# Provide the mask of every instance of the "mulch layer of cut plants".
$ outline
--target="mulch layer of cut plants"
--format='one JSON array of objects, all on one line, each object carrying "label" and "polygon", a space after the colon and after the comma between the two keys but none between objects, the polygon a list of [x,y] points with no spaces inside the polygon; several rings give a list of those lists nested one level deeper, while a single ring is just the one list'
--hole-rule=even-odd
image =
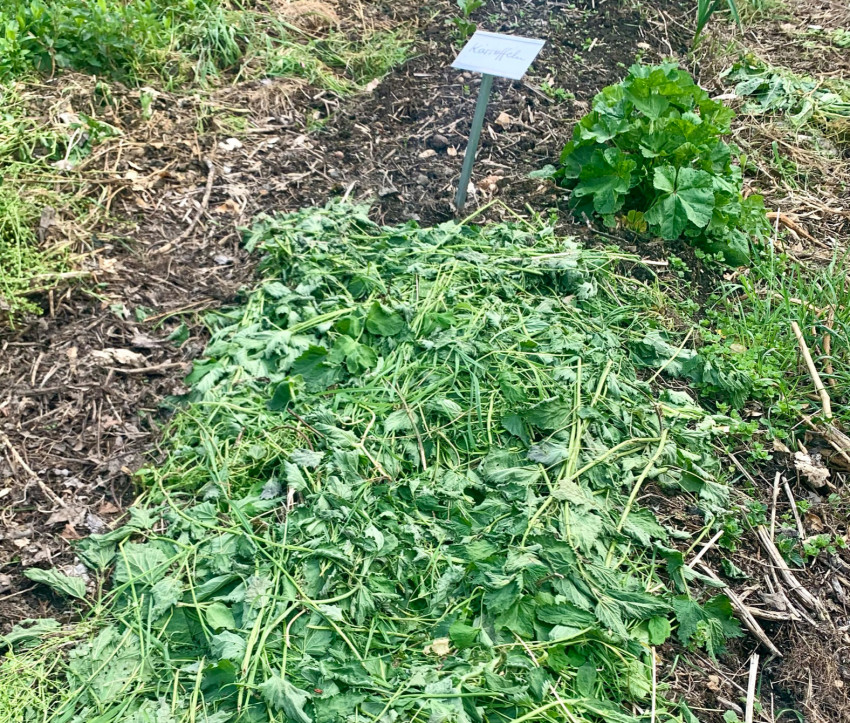
[{"label": "mulch layer of cut plants", "polygon": [[[110,526],[133,500],[132,474],[149,459],[168,414],[162,399],[185,391],[181,380],[206,342],[198,320],[205,310],[232,303],[252,280],[252,260],[241,247],[242,229],[255,214],[323,204],[334,196],[372,200],[374,217],[383,222],[438,223],[454,216],[452,203],[480,78],[448,67],[458,49],[446,20],[457,13],[453,2],[396,11],[420,27],[412,58],[360,97],[344,99],[295,81],[256,81],[213,92],[208,98],[156,94],[151,119],[141,118],[137,91],[114,87],[111,106],[94,108],[125,134],[97,159],[116,191],[109,197],[115,224],[89,241],[86,281],[40,298],[46,313],[0,335],[0,560],[0,633],[22,618],[71,615],[59,601],[21,576],[25,567],[75,565],[69,542]],[[496,80],[473,179],[476,187],[467,212],[493,199],[518,212],[543,213],[560,205],[561,193],[527,173],[556,161],[576,119],[586,112],[596,91],[621,78],[637,57],[652,63],[672,54],[684,60],[692,39],[691,10],[663,0],[632,5],[611,0],[490,2],[474,16],[483,29],[548,39],[532,73],[522,81]],[[812,720],[850,720],[844,685],[850,686],[846,610],[825,566],[799,578],[833,600],[836,628],[766,622],[765,629],[787,656],[767,665],[761,720],[803,702]],[[666,667],[678,660],[666,681],[701,707],[701,720],[715,721],[740,701],[755,640],[748,638],[735,645],[719,666],[706,658],[666,647],[658,651]],[[48,81],[46,91],[91,111],[94,83],[74,75]],[[752,574],[758,577],[763,555],[751,539]],[[769,502],[773,472],[757,483]],[[369,11],[386,23],[393,11],[382,5]],[[818,651],[818,667],[807,670],[806,650]],[[657,258],[663,248],[643,245],[638,252]],[[497,218],[507,212],[495,204],[481,218]],[[564,217],[563,223],[575,234],[588,232]]]},{"label": "mulch layer of cut plants", "polygon": [[[209,100],[157,93],[149,121],[140,116],[137,91],[114,87],[110,106],[94,108],[125,135],[98,160],[118,188],[110,206],[119,223],[91,241],[88,284],[59,290],[42,300],[46,314],[3,334],[0,418],[3,452],[3,557],[11,561],[0,571],[0,621],[57,613],[45,597],[19,576],[21,568],[37,564],[71,564],[68,541],[104,528],[133,496],[130,474],[142,464],[166,418],[159,405],[164,397],[180,392],[189,361],[201,351],[204,341],[196,336],[198,314],[234,300],[241,285],[251,282],[251,261],[241,249],[241,229],[255,213],[321,204],[337,195],[373,200],[376,219],[434,224],[453,216],[452,200],[477,92],[478,77],[449,68],[458,47],[444,18],[420,17],[424,29],[412,59],[359,98],[343,99],[294,81],[254,81],[216,92]],[[526,174],[556,159],[575,118],[585,112],[596,91],[618,79],[639,53],[649,62],[688,48],[688,30],[672,19],[670,8],[628,8],[618,4],[616,3],[504,3],[497,23],[482,23],[490,30],[548,38],[533,75],[520,82],[496,82],[474,175],[477,192],[468,207],[496,197],[511,209],[543,211],[558,205],[558,194]],[[94,81],[70,75],[47,82],[44,91],[90,113],[94,99]],[[574,101],[548,98],[538,87],[543,83],[575,95]],[[233,117],[249,119],[245,130],[232,131]]]}]

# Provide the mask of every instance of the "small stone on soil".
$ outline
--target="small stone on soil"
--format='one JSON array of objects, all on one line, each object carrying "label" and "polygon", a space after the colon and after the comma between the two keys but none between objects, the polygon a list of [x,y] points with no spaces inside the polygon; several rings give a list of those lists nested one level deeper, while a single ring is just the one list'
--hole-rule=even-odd
[{"label": "small stone on soil", "polygon": [[431,148],[437,151],[445,150],[448,146],[449,141],[444,135],[440,134],[435,134],[429,139],[428,143]]}]

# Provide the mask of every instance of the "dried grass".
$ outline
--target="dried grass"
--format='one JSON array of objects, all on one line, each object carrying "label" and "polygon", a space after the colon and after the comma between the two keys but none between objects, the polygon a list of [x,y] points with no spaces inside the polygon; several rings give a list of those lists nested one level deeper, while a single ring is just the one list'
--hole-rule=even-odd
[{"label": "dried grass", "polygon": [[[739,115],[733,123],[734,140],[747,155],[753,175],[747,184],[750,191],[762,194],[769,209],[787,214],[824,246],[792,236],[791,253],[800,258],[828,263],[835,251],[850,248],[850,126],[849,121],[814,119],[797,129],[779,114],[751,114],[744,111],[742,101],[731,100]],[[755,15],[742,35],[733,28],[716,24],[697,53],[702,85],[730,94],[735,88],[721,77],[722,72],[746,54],[766,65],[825,82],[850,79],[850,50],[831,45],[828,31],[850,25],[850,5],[828,1],[794,3],[793,8]],[[823,33],[813,34],[812,25],[824,28]]]},{"label": "dried grass", "polygon": [[288,2],[284,0],[274,0],[271,4],[272,8],[281,18],[300,29],[310,32],[322,31],[326,32],[339,27],[341,23],[341,19],[335,8],[330,4],[321,0],[292,0]]}]

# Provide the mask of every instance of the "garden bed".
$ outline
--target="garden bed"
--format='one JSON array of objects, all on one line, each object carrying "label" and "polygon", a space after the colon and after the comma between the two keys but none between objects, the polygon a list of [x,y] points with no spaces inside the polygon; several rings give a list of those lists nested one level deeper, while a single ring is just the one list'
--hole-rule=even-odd
[{"label": "garden bed", "polygon": [[[62,226],[64,210],[43,230],[63,240],[72,235],[83,257],[72,270],[84,278],[28,296],[45,310],[44,316],[19,319],[2,341],[3,528],[0,550],[11,563],[0,570],[0,615],[5,631],[23,618],[49,616],[67,620],[76,614],[63,600],[22,576],[23,567],[74,567],[71,541],[109,529],[126,511],[136,492],[131,477],[149,458],[171,413],[160,405],[165,398],[185,392],[184,376],[207,343],[203,313],[243,301],[254,279],[255,258],[243,249],[243,228],[261,211],[292,211],[337,197],[372,202],[372,217],[382,223],[439,223],[453,217],[451,202],[477,90],[477,78],[448,68],[455,51],[453,7],[369,9],[353,4],[334,9],[343,22],[406,27],[416,38],[409,61],[374,81],[360,94],[347,98],[301,79],[253,80],[192,97],[155,88],[143,114],[140,91],[112,85],[108,104],[88,76],[62,75],[45,83],[41,91],[58,109],[90,113],[122,131],[94,154],[97,171],[85,179],[112,214],[82,239]],[[547,47],[524,82],[497,81],[475,174],[476,192],[469,209],[496,200],[475,222],[501,221],[515,213],[545,215],[563,202],[564,192],[527,174],[555,161],[572,128],[599,89],[622,78],[637,55],[649,63],[671,54],[685,59],[691,43],[691,13],[672,3],[641,4],[532,2],[485,6],[474,15],[487,29],[547,38]],[[831,623],[767,622],[764,627],[786,658],[767,661],[760,693],[764,720],[778,719],[782,708],[799,708],[816,721],[846,717],[846,614],[841,583],[845,554],[838,550],[798,574],[803,584],[828,600]],[[767,195],[769,208],[784,212],[806,232],[785,237],[794,256],[824,264],[847,239],[847,205],[829,171],[841,166],[811,153],[811,141],[785,129],[779,140],[801,149],[798,167],[810,183],[788,201],[787,172],[765,160],[771,131],[746,117],[739,136],[757,135],[760,170],[747,178],[751,189]],[[702,721],[716,720],[743,696],[754,639],[736,640],[721,661],[668,644],[659,649],[659,676],[694,705]],[[846,80],[839,55],[816,47],[795,65],[781,49],[790,37],[799,42],[839,37],[829,25],[822,38],[802,15],[793,30],[779,20],[759,20],[738,42],[771,48],[767,61],[812,73],[830,57],[829,77]],[[688,248],[646,242],[629,233],[618,235],[618,245],[650,261],[667,260],[672,252],[693,266],[693,292],[703,302],[718,279],[703,274]],[[752,481],[728,470],[771,510],[774,471],[788,471],[787,458],[777,451],[775,460],[745,464]],[[826,504],[827,490],[811,494],[796,481],[795,494],[814,500],[810,524],[838,535],[845,530],[846,503]],[[757,581],[764,569],[747,561],[763,556],[754,533],[745,533],[732,560]],[[577,235],[593,246],[612,242],[561,214],[557,232]],[[710,58],[700,57],[704,83],[715,93],[730,92]],[[656,512],[684,525],[690,513],[666,502]],[[844,472],[835,469],[831,483],[840,494]],[[779,516],[790,511],[786,498],[779,496]],[[817,193],[822,183],[831,190],[829,200]],[[812,196],[833,212],[810,205]],[[718,571],[720,557],[706,557]]]}]

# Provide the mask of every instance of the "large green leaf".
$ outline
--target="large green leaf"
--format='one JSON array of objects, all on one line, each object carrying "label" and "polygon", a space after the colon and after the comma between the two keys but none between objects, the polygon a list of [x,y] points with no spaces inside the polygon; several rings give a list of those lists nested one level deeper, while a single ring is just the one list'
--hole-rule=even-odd
[{"label": "large green leaf", "polygon": [[[335,382],[339,373],[338,369],[330,363],[328,350],[318,345],[311,345],[293,363],[291,373],[302,377],[309,391],[318,391],[326,388]],[[284,398],[279,399],[273,398],[272,402],[278,409],[282,403],[285,407]]]},{"label": "large green leaf", "polygon": [[56,591],[64,595],[80,599],[85,599],[86,593],[86,585],[84,580],[79,577],[72,577],[64,574],[55,569],[28,568],[24,571],[24,575],[31,580],[47,585]]},{"label": "large green leaf", "polygon": [[593,153],[589,163],[583,167],[579,175],[579,181],[573,191],[574,197],[592,196],[594,210],[601,215],[613,214],[621,209],[632,183],[632,172],[636,167],[635,161],[629,158],[616,148],[608,148],[603,151],[598,150]]},{"label": "large green leaf", "polygon": [[470,647],[478,640],[480,633],[480,628],[470,626],[460,621],[455,621],[450,627],[449,632],[449,636],[453,644],[460,650]]},{"label": "large green leaf", "polygon": [[328,358],[329,362],[336,364],[344,363],[350,374],[360,374],[374,367],[377,361],[377,354],[372,348],[355,340],[348,336],[342,335],[336,340]]},{"label": "large green leaf", "polygon": [[259,686],[260,692],[265,700],[272,709],[283,711],[287,719],[296,723],[313,723],[311,718],[303,709],[310,699],[310,694],[306,691],[295,686],[288,680],[276,675],[272,675]]},{"label": "large green leaf", "polygon": [[116,556],[116,564],[114,576],[116,583],[130,583],[138,585],[154,585],[166,575],[168,568],[168,558],[160,547],[152,543],[127,543],[120,548]]},{"label": "large green leaf", "polygon": [[224,602],[216,601],[206,608],[205,613],[207,623],[213,630],[230,629],[235,629],[236,625],[232,611]]},{"label": "large green leaf", "polygon": [[406,327],[403,317],[398,313],[388,309],[378,302],[374,302],[369,311],[366,320],[366,327],[369,332],[376,335],[388,337],[398,335]]},{"label": "large green leaf", "polygon": [[674,240],[680,237],[690,223],[698,229],[704,228],[711,220],[714,204],[714,196],[712,178],[708,172],[689,168],[682,168],[678,170],[672,166],[655,167],[653,185],[661,194],[654,204],[646,213],[644,218],[664,239]]}]

